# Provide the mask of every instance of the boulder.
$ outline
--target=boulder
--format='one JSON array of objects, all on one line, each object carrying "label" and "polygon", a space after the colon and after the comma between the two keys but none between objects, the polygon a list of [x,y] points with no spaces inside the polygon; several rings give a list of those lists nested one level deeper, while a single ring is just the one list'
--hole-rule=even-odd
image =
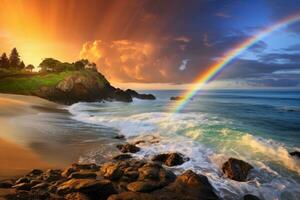
[{"label": "boulder", "polygon": [[19,178],[15,183],[15,184],[26,183],[30,183],[30,179],[26,177],[21,177],[23,178]]},{"label": "boulder", "polygon": [[138,181],[131,186],[128,190],[135,191],[141,190],[140,191],[140,192],[144,191],[150,191],[164,187],[172,182],[176,179],[176,175],[172,172],[163,168],[162,166],[156,163],[147,163],[138,169],[139,174]]},{"label": "boulder", "polygon": [[296,157],[300,159],[300,151],[295,151],[288,153],[292,156]]},{"label": "boulder", "polygon": [[112,195],[107,199],[110,200],[154,200],[158,198],[152,195],[147,193],[131,192],[123,192],[119,194]]},{"label": "boulder", "polygon": [[162,187],[161,186],[159,183],[160,182],[154,181],[134,181],[136,182],[132,182],[127,185],[127,189],[130,191],[135,192],[150,192],[155,190]]},{"label": "boulder", "polygon": [[133,157],[129,154],[119,154],[121,155],[114,156],[113,159],[116,160],[127,160],[132,158]]},{"label": "boulder", "polygon": [[89,197],[86,195],[82,193],[76,192],[75,193],[71,193],[66,195],[65,198],[67,200],[89,200]]},{"label": "boulder", "polygon": [[69,175],[71,176],[67,177],[70,179],[74,178],[75,179],[89,179],[96,178],[97,176],[97,174],[92,172],[75,172]]},{"label": "boulder", "polygon": [[32,187],[41,183],[43,182],[40,180],[31,180],[30,183],[31,187]]},{"label": "boulder", "polygon": [[198,199],[205,200],[219,200],[218,196],[214,193],[213,188],[209,182],[206,176],[197,174],[190,170],[188,170],[181,175],[177,177],[177,179],[172,183],[166,187],[160,190],[155,191],[152,193],[155,197],[159,197],[157,199],[179,199],[200,200]]},{"label": "boulder", "polygon": [[147,163],[138,169],[139,173],[139,179],[142,180],[146,179],[159,180],[159,176],[160,170],[164,170],[161,165],[154,163]]},{"label": "boulder", "polygon": [[243,200],[259,200],[261,199],[256,196],[251,194],[246,194],[243,198]]},{"label": "boulder", "polygon": [[93,171],[95,172],[100,170],[100,166],[97,165],[93,163],[83,164],[74,163],[73,165],[72,163],[72,169],[73,167],[76,171],[83,170],[88,170]]},{"label": "boulder", "polygon": [[47,171],[43,173],[42,178],[45,181],[50,182],[57,181],[61,179],[62,179],[61,173],[62,175],[62,170],[58,169],[50,169],[48,170]]},{"label": "boulder", "polygon": [[108,163],[104,164],[101,168],[101,174],[106,178],[111,180],[115,180],[119,179],[123,175],[123,171],[120,168],[118,164],[112,163]]},{"label": "boulder", "polygon": [[42,183],[37,184],[30,189],[34,190],[47,190],[50,185],[47,183],[42,182]]},{"label": "boulder", "polygon": [[4,181],[0,181],[0,188],[11,188],[14,184],[12,180],[2,180]]},{"label": "boulder", "polygon": [[31,190],[31,184],[29,183],[20,183],[15,185],[12,187],[18,190],[23,190],[27,191]]},{"label": "boulder", "polygon": [[62,177],[69,177],[72,173],[76,172],[76,169],[72,167],[68,167],[70,168],[66,168],[61,174]]},{"label": "boulder", "polygon": [[222,170],[227,177],[233,180],[240,181],[246,181],[249,172],[253,167],[248,163],[244,161],[237,159],[233,158],[229,158],[229,160],[224,163],[222,167]]},{"label": "boulder", "polygon": [[136,180],[139,176],[139,172],[129,168],[130,169],[126,169],[123,174],[123,177],[121,177],[129,182]]},{"label": "boulder", "polygon": [[[124,192],[110,196],[107,200],[184,200],[182,199],[189,200],[219,200],[218,196],[214,193],[213,188],[206,177],[202,175],[198,175],[190,170],[177,177],[176,181],[171,183],[167,186],[161,189],[157,189],[153,191],[152,184],[141,184],[140,182],[128,185],[131,190],[146,191],[150,191],[149,193],[131,192],[133,191],[128,192]],[[151,193],[150,187],[152,191]]]},{"label": "boulder", "polygon": [[82,193],[92,200],[100,200],[105,199],[112,194],[115,194],[116,192],[112,184],[109,180],[105,180],[85,179],[71,179],[61,184],[60,184],[57,190],[57,194],[61,195],[65,195],[76,192]]},{"label": "boulder", "polygon": [[28,173],[27,176],[32,177],[34,177],[39,176],[43,174],[43,171],[39,169],[34,169]]},{"label": "boulder", "polygon": [[140,148],[136,146],[133,144],[123,144],[125,145],[119,144],[121,145],[117,145],[117,148],[123,153],[135,153],[141,150],[140,149]]},{"label": "boulder", "polygon": [[168,166],[174,166],[183,164],[186,161],[184,160],[188,160],[188,158],[184,159],[182,155],[178,153],[168,153],[164,154],[161,154],[157,155],[152,158],[152,161],[160,162]]}]

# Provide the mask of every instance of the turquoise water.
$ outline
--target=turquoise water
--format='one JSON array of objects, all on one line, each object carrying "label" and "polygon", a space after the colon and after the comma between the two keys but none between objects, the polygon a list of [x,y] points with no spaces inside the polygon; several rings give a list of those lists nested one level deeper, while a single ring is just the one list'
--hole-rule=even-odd
[{"label": "turquoise water", "polygon": [[[201,92],[192,99],[183,110],[177,113],[169,112],[173,105],[169,98],[179,95],[182,91],[144,91],[156,95],[157,101],[136,100],[132,103],[109,102],[101,103],[80,103],[70,106],[69,110],[73,114],[72,118],[80,122],[100,127],[110,135],[112,129],[119,134],[123,134],[129,142],[144,140],[147,142],[139,144],[142,150],[134,156],[142,158],[152,156],[158,153],[176,151],[192,159],[182,165],[172,168],[178,173],[187,169],[192,169],[199,173],[205,174],[224,199],[239,199],[244,193],[253,193],[265,199],[300,199],[300,161],[290,156],[288,152],[294,150],[300,150],[300,91],[274,90],[265,91],[245,90],[217,90]],[[243,183],[230,180],[223,176],[220,166],[230,157],[235,157],[247,161],[256,168],[251,172],[249,181]],[[99,150],[82,156],[81,161],[94,161],[100,152],[105,153]]]}]

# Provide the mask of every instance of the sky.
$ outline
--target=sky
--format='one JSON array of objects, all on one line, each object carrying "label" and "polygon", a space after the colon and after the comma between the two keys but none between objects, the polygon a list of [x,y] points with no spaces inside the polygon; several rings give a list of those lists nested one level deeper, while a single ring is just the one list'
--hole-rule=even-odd
[{"label": "sky", "polygon": [[[45,58],[50,57],[65,61],[72,62],[85,57],[97,64],[99,70],[112,83],[123,88],[129,87],[137,89],[184,89],[190,87],[196,78],[234,46],[254,35],[260,30],[273,24],[290,15],[300,14],[300,1],[294,0],[286,1],[276,0],[182,0],[43,0],[0,0],[0,53],[5,52],[9,53],[12,48],[16,47],[26,64],[32,63],[36,66]],[[244,52],[225,67],[222,71],[207,87],[216,88],[300,88],[300,21],[285,28],[274,32]]]}]

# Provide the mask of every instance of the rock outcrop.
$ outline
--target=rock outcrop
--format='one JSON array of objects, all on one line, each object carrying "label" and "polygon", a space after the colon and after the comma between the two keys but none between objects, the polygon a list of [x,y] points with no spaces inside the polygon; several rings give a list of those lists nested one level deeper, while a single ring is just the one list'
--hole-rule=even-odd
[{"label": "rock outcrop", "polygon": [[163,188],[149,193],[131,192],[125,192],[115,195],[110,196],[108,200],[129,200],[133,199],[138,200],[179,200],[183,199],[196,200],[219,200],[218,196],[214,193],[213,188],[206,177],[202,175],[199,175],[190,170],[188,170],[181,175],[177,177],[175,181]]},{"label": "rock outcrop", "polygon": [[[50,200],[103,200],[108,199],[112,200],[119,199],[151,200],[155,199],[162,200],[184,199],[197,200],[195,199],[211,200],[218,199],[218,196],[214,193],[213,188],[206,177],[195,173],[189,170],[177,177],[173,172],[163,167],[160,163],[141,160],[129,159],[131,160],[120,161],[108,163],[104,163],[101,167],[94,164],[74,164],[64,170],[51,169],[44,172],[40,171],[31,172],[17,180],[6,180],[0,182],[0,199],[14,199],[29,200],[33,199]],[[47,178],[43,177],[55,177],[55,179]]]},{"label": "rock outcrop", "polygon": [[36,91],[31,94],[37,96],[53,101],[64,104],[71,104],[76,103],[82,101],[89,102],[105,100],[112,100],[124,102],[132,102],[132,98],[147,99],[156,99],[152,94],[140,94],[133,90],[127,89],[129,90],[124,91],[118,88],[113,87],[102,74],[98,73],[99,72],[89,70],[85,72],[77,71],[66,77],[53,86],[42,86]]},{"label": "rock outcrop", "polygon": [[128,89],[124,92],[128,93],[131,97],[140,99],[155,100],[156,98],[154,95],[150,94],[140,94],[137,92],[133,90],[129,89]]},{"label": "rock outcrop", "polygon": [[106,80],[104,76],[97,72],[90,71],[87,73],[75,72],[65,78],[54,86],[45,86],[41,87],[38,91],[34,92],[34,95],[53,101],[60,103],[67,104],[72,104],[77,102],[84,101],[88,102],[109,99],[120,101],[131,102],[132,98],[128,94],[121,90],[117,89],[110,85],[110,83]]},{"label": "rock outcrop", "polygon": [[248,163],[244,161],[237,159],[233,158],[229,158],[229,160],[224,163],[222,167],[222,169],[225,175],[229,178],[236,181],[246,181],[249,172],[253,167]]}]

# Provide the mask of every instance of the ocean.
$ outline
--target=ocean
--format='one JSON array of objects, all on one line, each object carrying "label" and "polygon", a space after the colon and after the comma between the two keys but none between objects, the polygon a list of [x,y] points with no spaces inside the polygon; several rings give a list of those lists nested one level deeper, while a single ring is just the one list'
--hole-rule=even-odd
[{"label": "ocean", "polygon": [[[141,151],[133,155],[138,158],[150,158],[154,155],[166,152],[178,152],[191,159],[182,165],[171,168],[178,174],[185,170],[190,169],[207,176],[219,195],[225,199],[238,199],[248,193],[254,194],[267,200],[274,199],[286,200],[291,199],[295,200],[300,199],[300,161],[290,156],[289,151],[300,150],[300,90],[212,90],[199,92],[196,96],[192,98],[184,109],[176,113],[171,112],[173,106],[170,97],[180,95],[182,91],[173,91],[139,91],[143,93],[152,93],[158,98],[154,101],[134,99],[133,103],[111,102],[97,102],[89,103],[81,102],[67,107],[71,114],[63,120],[53,117],[47,117],[47,124],[52,124],[61,128],[51,133],[70,131],[64,136],[66,145],[72,140],[74,144],[79,145],[92,143],[91,147],[80,156],[80,162],[96,162],[100,164],[106,161],[114,155],[118,154],[115,145],[121,141],[113,138],[117,135],[125,135],[127,142],[145,141],[140,143]],[[244,160],[254,166],[248,182],[236,182],[225,177],[222,172],[222,165],[229,157],[233,157]]]}]

